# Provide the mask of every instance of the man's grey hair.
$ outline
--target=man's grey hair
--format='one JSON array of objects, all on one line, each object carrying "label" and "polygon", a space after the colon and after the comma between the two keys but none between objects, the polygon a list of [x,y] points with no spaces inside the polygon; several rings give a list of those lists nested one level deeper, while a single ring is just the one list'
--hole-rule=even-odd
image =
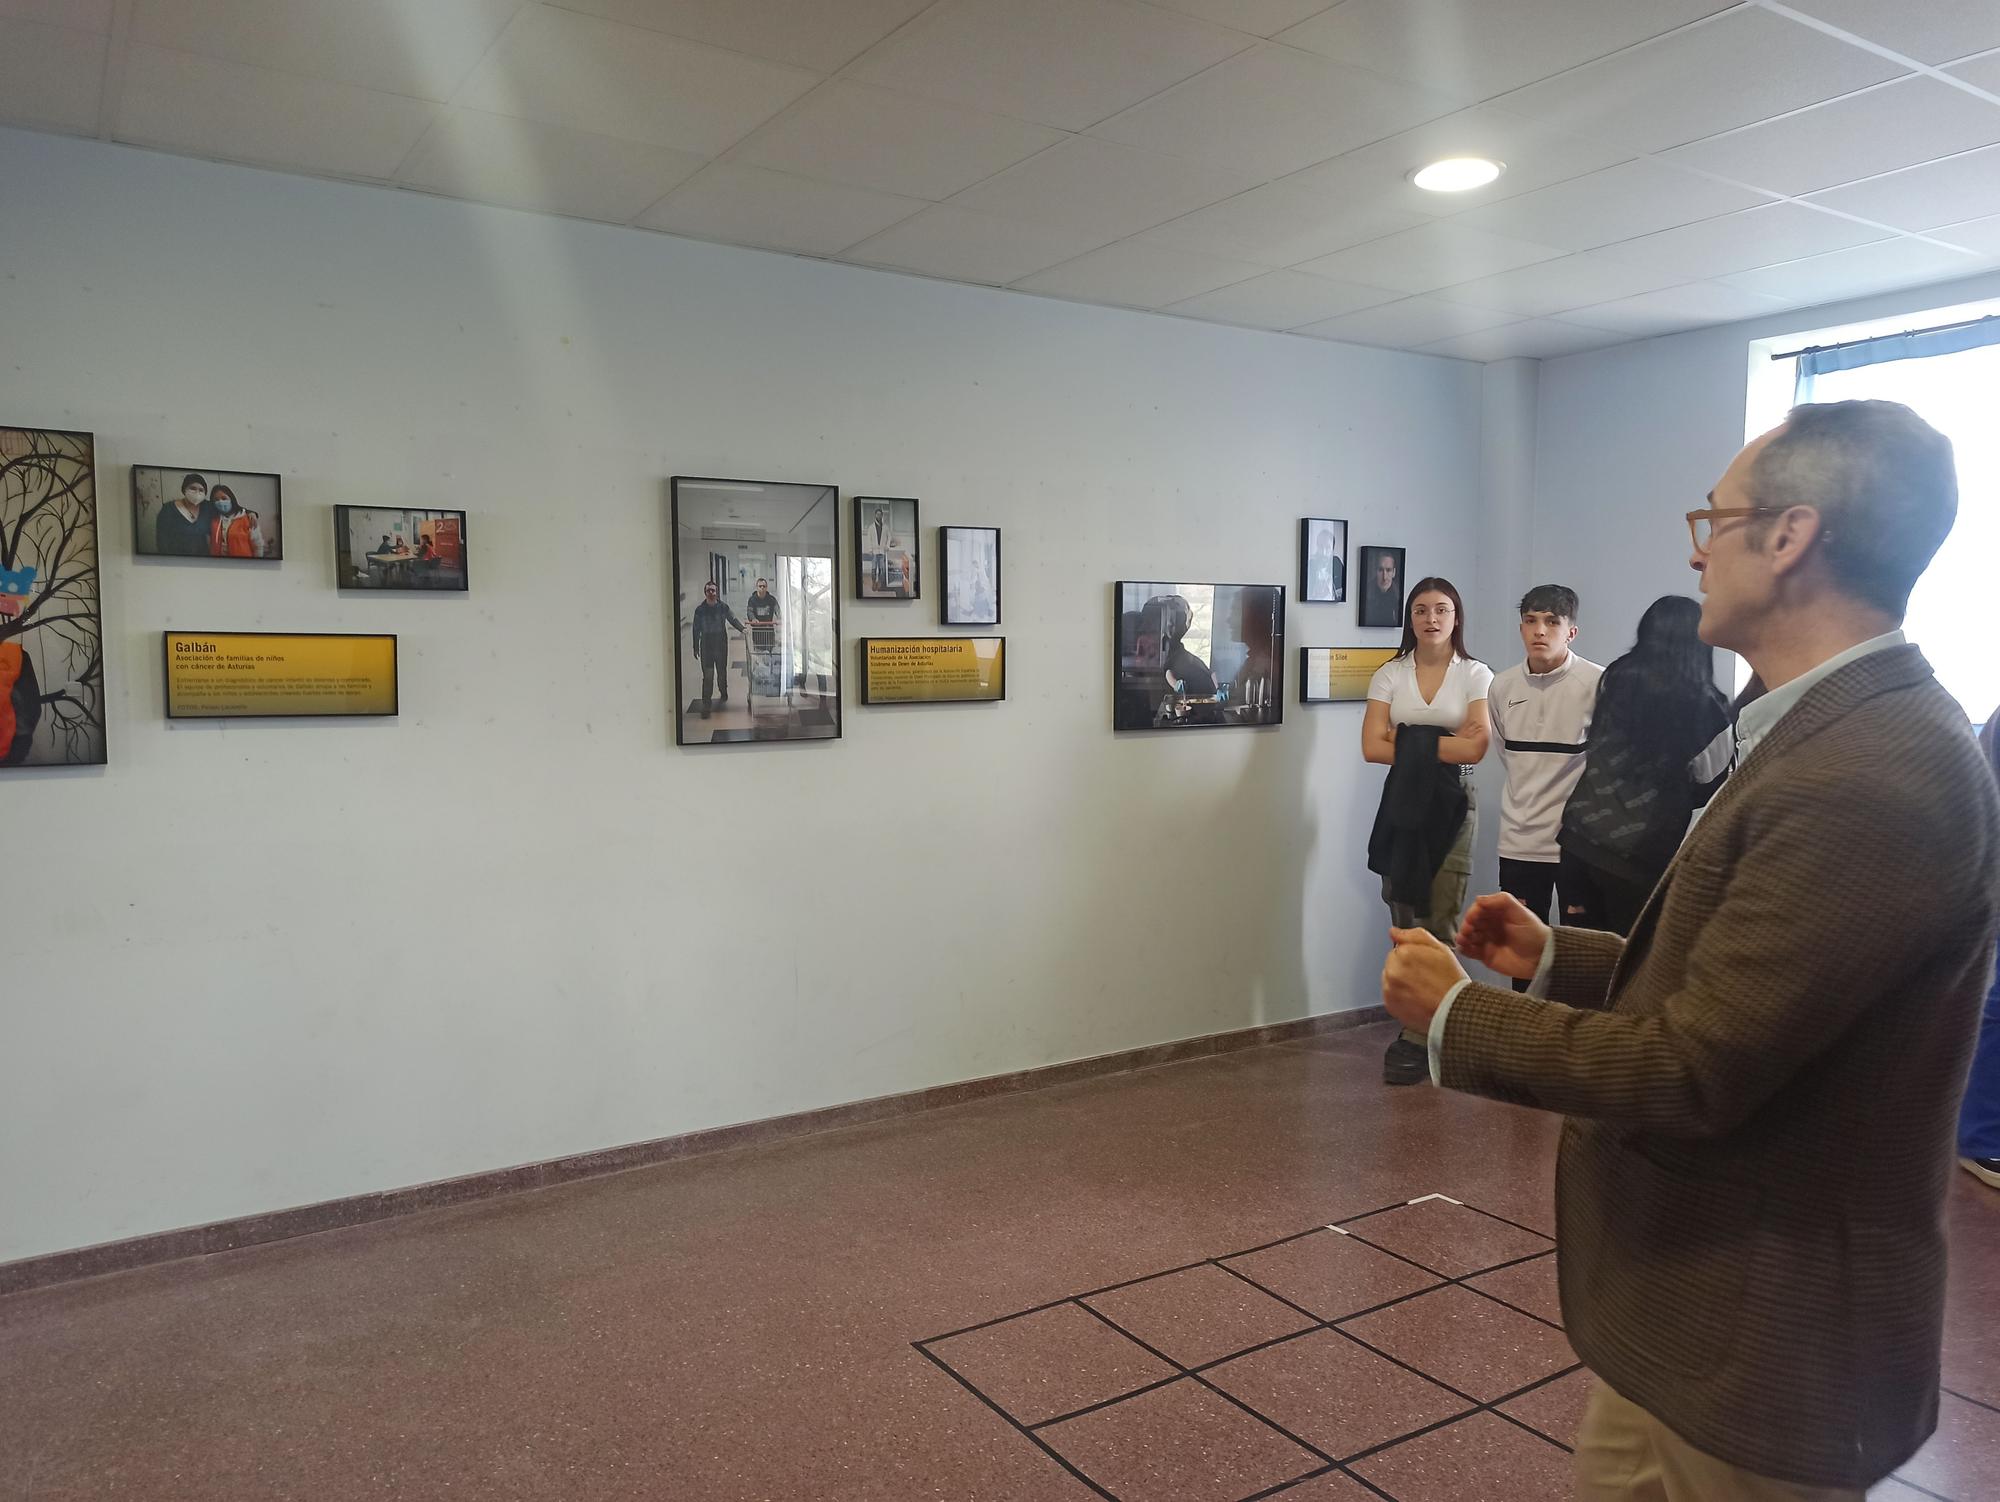
[{"label": "man's grey hair", "polygon": [[1901,619],[1912,589],[1950,532],[1957,512],[1957,479],[1951,442],[1905,405],[1876,399],[1799,405],[1753,463],[1748,486],[1757,505],[1770,508],[1809,507],[1821,513],[1823,546],[1830,571],[1848,593]]}]

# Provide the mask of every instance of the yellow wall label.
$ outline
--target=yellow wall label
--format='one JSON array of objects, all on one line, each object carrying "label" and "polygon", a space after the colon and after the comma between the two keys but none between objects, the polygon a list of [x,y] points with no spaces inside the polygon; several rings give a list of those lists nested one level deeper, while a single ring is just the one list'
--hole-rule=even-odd
[{"label": "yellow wall label", "polygon": [[396,638],[392,635],[346,635],[170,632],[165,633],[166,708],[169,718],[200,718],[395,715],[398,709]]}]

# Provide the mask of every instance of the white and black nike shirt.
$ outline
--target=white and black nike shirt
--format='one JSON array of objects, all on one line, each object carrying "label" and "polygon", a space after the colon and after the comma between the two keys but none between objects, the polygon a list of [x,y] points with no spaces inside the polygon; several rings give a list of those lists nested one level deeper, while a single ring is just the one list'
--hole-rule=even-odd
[{"label": "white and black nike shirt", "polygon": [[1505,780],[1498,854],[1507,859],[1555,864],[1560,858],[1558,838],[1564,807],[1583,770],[1587,738],[1602,667],[1571,652],[1562,665],[1545,674],[1532,674],[1525,662],[1497,674],[1488,701],[1494,741],[1499,745]]}]

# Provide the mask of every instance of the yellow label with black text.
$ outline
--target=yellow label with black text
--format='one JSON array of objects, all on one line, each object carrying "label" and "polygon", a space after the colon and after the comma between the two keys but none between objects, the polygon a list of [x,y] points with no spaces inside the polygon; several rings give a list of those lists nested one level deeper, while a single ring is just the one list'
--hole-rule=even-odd
[{"label": "yellow label with black text", "polygon": [[392,635],[340,635],[166,632],[166,707],[169,718],[201,718],[395,715],[398,709],[396,638]]},{"label": "yellow label with black text", "polygon": [[953,638],[864,638],[861,644],[864,700],[868,704],[929,703],[1002,700],[1005,696],[1004,637]]},{"label": "yellow label with black text", "polygon": [[1395,656],[1396,648],[1331,648],[1307,648],[1304,693],[1307,702],[1333,701],[1343,702],[1364,700],[1374,673]]}]

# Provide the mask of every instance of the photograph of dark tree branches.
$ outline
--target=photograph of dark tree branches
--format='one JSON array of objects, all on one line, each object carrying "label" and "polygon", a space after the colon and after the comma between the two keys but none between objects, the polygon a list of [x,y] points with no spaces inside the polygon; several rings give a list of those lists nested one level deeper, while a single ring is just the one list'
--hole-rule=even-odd
[{"label": "photograph of dark tree branches", "polygon": [[104,673],[92,434],[0,427],[0,767],[101,765],[105,762]]}]

